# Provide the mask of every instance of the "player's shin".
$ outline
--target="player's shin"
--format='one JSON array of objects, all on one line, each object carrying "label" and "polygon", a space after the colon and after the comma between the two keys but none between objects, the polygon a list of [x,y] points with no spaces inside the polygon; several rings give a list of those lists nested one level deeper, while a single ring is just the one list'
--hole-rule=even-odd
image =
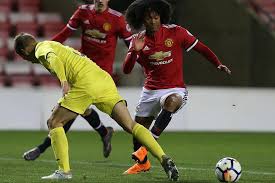
[{"label": "player's shin", "polygon": [[69,128],[70,129],[72,125],[75,120],[76,119],[73,119],[69,121],[63,126],[65,132],[66,134],[68,130],[69,132]]},{"label": "player's shin", "polygon": [[134,127],[132,132],[134,137],[147,148],[148,151],[152,153],[155,157],[157,157],[160,162],[162,161],[162,156],[165,155],[165,154],[160,146],[153,137],[148,129],[147,129],[143,126],[137,123]]},{"label": "player's shin", "polygon": [[70,170],[69,162],[68,143],[66,135],[64,130],[63,127],[58,127],[51,130],[50,129],[50,134],[52,146],[53,151],[60,170],[61,170],[65,172],[69,172]]},{"label": "player's shin", "polygon": [[41,154],[42,153],[50,146],[51,146],[51,141],[50,137],[47,136],[44,140],[42,144],[38,145],[38,148]]},{"label": "player's shin", "polygon": [[102,137],[106,136],[107,132],[108,132],[105,126],[102,124],[98,114],[95,110],[92,109],[90,114],[85,116],[83,114],[83,118],[100,134],[101,138]]},{"label": "player's shin", "polygon": [[133,137],[133,147],[134,151],[137,151],[142,145],[137,139]]},{"label": "player's shin", "polygon": [[[50,146],[51,146],[51,140],[49,136],[47,136],[44,140],[42,144],[38,145],[38,150],[39,148],[41,154],[42,153]],[[69,130],[75,119],[74,119],[72,120],[71,120],[68,122],[63,126],[65,132],[66,134],[68,130]]]},{"label": "player's shin", "polygon": [[158,139],[161,134],[168,125],[172,118],[172,112],[170,112],[164,109],[162,109],[162,110],[158,116],[153,127],[152,127],[151,131],[155,139]]}]

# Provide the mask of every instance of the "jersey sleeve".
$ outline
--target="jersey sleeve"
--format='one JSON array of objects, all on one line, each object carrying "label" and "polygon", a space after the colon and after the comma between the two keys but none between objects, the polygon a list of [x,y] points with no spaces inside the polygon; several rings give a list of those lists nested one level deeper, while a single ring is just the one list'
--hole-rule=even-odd
[{"label": "jersey sleeve", "polygon": [[124,40],[129,42],[131,40],[132,36],[131,30],[130,26],[126,23],[124,16],[120,16],[122,17],[119,17],[119,27],[118,34],[120,38],[124,39]]},{"label": "jersey sleeve", "polygon": [[47,58],[47,60],[50,64],[51,68],[54,72],[60,81],[61,83],[65,81],[67,81],[65,73],[65,70],[63,62],[61,61],[55,53],[51,52],[47,55],[46,60]]},{"label": "jersey sleeve", "polygon": [[51,72],[55,73],[58,78],[60,81],[61,82],[66,81],[65,71],[64,66],[62,62],[57,56],[53,49],[52,49],[50,45],[45,42],[44,43],[40,43],[37,48],[35,52],[35,56],[37,59],[41,59],[41,57],[48,62],[50,66]]},{"label": "jersey sleeve", "polygon": [[83,12],[81,7],[83,6],[78,7],[78,8],[71,17],[67,25],[67,27],[68,27],[73,30],[77,30],[80,27],[81,23],[81,19]]},{"label": "jersey sleeve", "polygon": [[139,54],[140,52],[135,51],[133,47],[133,40],[131,40],[129,47],[128,52],[125,58],[123,65],[123,69],[122,69],[124,73],[124,74],[128,74],[133,70],[135,63],[139,61]]},{"label": "jersey sleeve", "polygon": [[43,42],[39,43],[39,44],[35,51],[35,57],[38,59],[42,57],[45,59],[46,59],[48,54],[52,52],[53,54],[54,52],[54,51],[49,44],[45,42]]},{"label": "jersey sleeve", "polygon": [[176,36],[178,41],[180,41],[180,43],[187,52],[191,50],[198,42],[198,39],[190,33],[187,29],[183,28],[184,27],[177,26],[176,29]]}]

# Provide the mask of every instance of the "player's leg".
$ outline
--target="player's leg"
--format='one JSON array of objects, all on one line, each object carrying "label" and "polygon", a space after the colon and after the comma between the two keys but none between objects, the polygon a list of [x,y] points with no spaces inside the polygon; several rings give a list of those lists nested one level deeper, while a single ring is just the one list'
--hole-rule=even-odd
[{"label": "player's leg", "polygon": [[[40,154],[44,153],[44,152],[47,148],[51,146],[51,140],[49,136],[50,135],[48,135],[41,144],[27,151],[23,154],[23,158],[28,161],[37,159],[40,155]],[[67,133],[67,131],[68,131],[75,120],[76,119],[72,119],[63,126],[65,133]]]},{"label": "player's leg", "polygon": [[[157,140],[161,134],[163,132],[170,122],[172,118],[172,115],[178,111],[181,107],[185,105],[187,98],[187,93],[184,88],[183,92],[180,89],[179,93],[169,93],[161,97],[160,98],[160,104],[162,109],[158,115],[152,128],[151,127],[151,132],[155,139]],[[144,155],[146,151],[142,148],[140,148],[140,149],[133,153],[133,159],[137,159],[140,163],[145,162],[147,158],[145,157],[143,161],[143,156],[137,156],[140,155]],[[142,117],[141,120],[138,116],[137,120],[140,120],[142,123]]]},{"label": "player's leg", "polygon": [[58,107],[54,109],[51,116],[48,121],[48,125],[50,132],[49,132],[51,140],[52,149],[53,149],[56,160],[59,167],[59,169],[52,174],[48,176],[42,177],[42,179],[68,179],[72,178],[72,176],[70,172],[69,157],[68,148],[68,143],[66,135],[63,126],[69,121],[76,118],[78,114],[60,106],[58,106]]},{"label": "player's leg", "polygon": [[183,100],[182,96],[176,93],[172,93],[174,94],[169,95],[164,101],[162,105],[162,109],[157,118],[151,130],[152,133],[155,139],[158,139],[161,134],[168,125],[170,122],[172,118],[172,114],[173,114],[180,109],[179,108],[183,105],[184,100]]},{"label": "player's leg", "polygon": [[[133,137],[134,154],[133,152],[132,155],[132,160],[133,158],[136,162],[135,164],[126,170],[123,174],[136,174],[141,172],[145,172],[150,170],[151,166],[150,162],[147,157],[147,152],[146,148],[142,146],[142,145],[137,139]],[[135,119],[136,122],[142,125],[148,129],[151,125],[153,120],[154,120],[154,117],[140,117],[136,116]],[[143,160],[140,160],[141,159]]]},{"label": "player's leg", "polygon": [[[172,118],[172,114],[174,113],[182,106],[183,102],[181,95],[175,93],[166,97],[163,103],[161,112],[159,114],[151,130],[151,132],[153,136],[156,140],[158,139],[160,135],[168,125],[170,122]],[[135,152],[132,154],[133,158],[141,164],[148,164],[147,156],[147,152],[145,148],[140,146],[142,145],[138,142],[138,141],[134,139],[134,146]],[[136,117],[136,121],[142,125],[146,125],[147,123],[147,128],[149,128],[151,124],[151,122],[149,126],[147,120],[149,119],[142,117]],[[142,165],[139,166],[142,167]]]},{"label": "player's leg", "polygon": [[[157,106],[161,106],[162,110],[159,113],[153,126],[151,130],[152,134],[157,141],[160,135],[168,125],[171,120],[173,114],[179,110],[186,102],[187,98],[187,93],[185,89],[174,89],[165,91],[167,93],[163,93],[163,91],[160,91],[159,96],[160,103],[158,102]],[[149,168],[149,161],[147,158],[147,152],[146,148],[142,147],[140,143],[134,138],[134,148],[135,152],[132,154],[132,158],[138,162],[128,169],[124,174],[135,174],[143,171],[147,171]],[[151,98],[149,91],[143,91],[142,97],[139,102],[139,108],[137,107],[137,115],[147,116],[155,113],[150,113],[150,109],[154,111],[158,110],[153,102],[149,103],[147,98]],[[144,117],[140,117],[136,116],[135,120],[139,123],[145,125],[147,124],[147,128],[149,128],[147,122],[148,118]],[[151,119],[153,120],[153,116]],[[152,101],[152,99],[149,100]]]},{"label": "player's leg", "polygon": [[[161,108],[160,109],[159,100],[159,94],[154,91],[143,88],[138,104],[136,108],[135,119],[136,122],[144,126],[145,126],[148,130],[150,126],[155,117],[159,112]],[[134,149],[134,153],[132,153],[132,159],[134,159],[137,163],[132,166],[125,171],[124,174],[135,174],[139,173],[143,171],[148,171],[150,168],[150,163],[148,159],[147,158],[147,151],[137,139],[133,138]]]},{"label": "player's leg", "polygon": [[105,127],[103,123],[101,121],[98,114],[94,109],[90,108],[88,108],[82,116],[100,135],[103,143],[103,154],[106,158],[109,156],[112,149],[111,143],[111,139],[114,131],[112,127]]},{"label": "player's leg", "polygon": [[[140,124],[147,128],[148,129],[149,129],[154,119],[154,117],[153,116],[149,117],[143,117],[135,116],[135,121]],[[142,145],[137,139],[133,138],[133,145],[134,151],[137,151]]]},{"label": "player's leg", "polygon": [[[51,147],[51,141],[49,136],[47,136],[44,140],[44,142],[38,146],[38,147],[40,151],[40,153],[43,153],[50,145]],[[63,126],[65,133],[67,133],[71,127],[73,123],[75,120],[76,119],[72,119]]]},{"label": "player's leg", "polygon": [[161,161],[161,156],[165,155],[162,149],[152,136],[149,130],[147,129],[143,126],[133,121],[126,106],[123,102],[118,102],[114,107],[111,116],[126,132],[133,134],[134,137],[140,142],[147,147],[150,152]]},{"label": "player's leg", "polygon": [[130,133],[149,150],[152,154],[154,156],[160,161],[165,171],[169,178],[169,179],[176,180],[178,179],[178,171],[174,163],[171,158],[167,157],[161,147],[156,141],[153,137],[148,129],[132,120],[128,110],[126,106],[123,102],[119,102],[114,106],[111,117],[126,131]]}]

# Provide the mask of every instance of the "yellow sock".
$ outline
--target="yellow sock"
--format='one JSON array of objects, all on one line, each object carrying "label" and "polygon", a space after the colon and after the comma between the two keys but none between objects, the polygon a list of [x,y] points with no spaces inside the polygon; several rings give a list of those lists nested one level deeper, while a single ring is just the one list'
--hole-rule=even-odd
[{"label": "yellow sock", "polygon": [[51,143],[54,154],[60,170],[62,170],[65,172],[66,172],[70,171],[69,158],[68,147],[68,143],[66,135],[64,130],[63,127],[59,127],[51,130],[50,131]]},{"label": "yellow sock", "polygon": [[151,154],[158,158],[159,161],[162,162],[162,156],[165,155],[161,147],[153,137],[148,129],[147,129],[143,126],[137,123],[134,127],[133,130],[133,135],[140,143],[144,145]]}]

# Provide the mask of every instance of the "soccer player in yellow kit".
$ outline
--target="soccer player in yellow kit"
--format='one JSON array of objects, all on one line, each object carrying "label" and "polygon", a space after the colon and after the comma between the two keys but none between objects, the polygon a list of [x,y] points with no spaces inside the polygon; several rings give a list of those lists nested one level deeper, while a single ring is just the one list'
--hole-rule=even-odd
[{"label": "soccer player in yellow kit", "polygon": [[165,171],[169,179],[174,180],[178,180],[178,171],[172,159],[166,156],[159,144],[155,140],[151,134],[146,128],[132,120],[124,100],[119,94],[115,85],[110,75],[99,67],[87,57],[74,49],[53,41],[47,41],[37,42],[33,35],[22,33],[15,37],[14,47],[16,52],[24,59],[31,62],[43,65],[46,69],[60,80],[63,96],[58,103],[47,122],[53,150],[59,169],[49,176],[42,177],[42,179],[72,179],[69,162],[68,143],[63,127],[67,122],[73,119],[79,114],[83,114],[90,105],[95,105],[98,109],[112,117],[126,132],[130,133],[141,143],[159,160]]}]

